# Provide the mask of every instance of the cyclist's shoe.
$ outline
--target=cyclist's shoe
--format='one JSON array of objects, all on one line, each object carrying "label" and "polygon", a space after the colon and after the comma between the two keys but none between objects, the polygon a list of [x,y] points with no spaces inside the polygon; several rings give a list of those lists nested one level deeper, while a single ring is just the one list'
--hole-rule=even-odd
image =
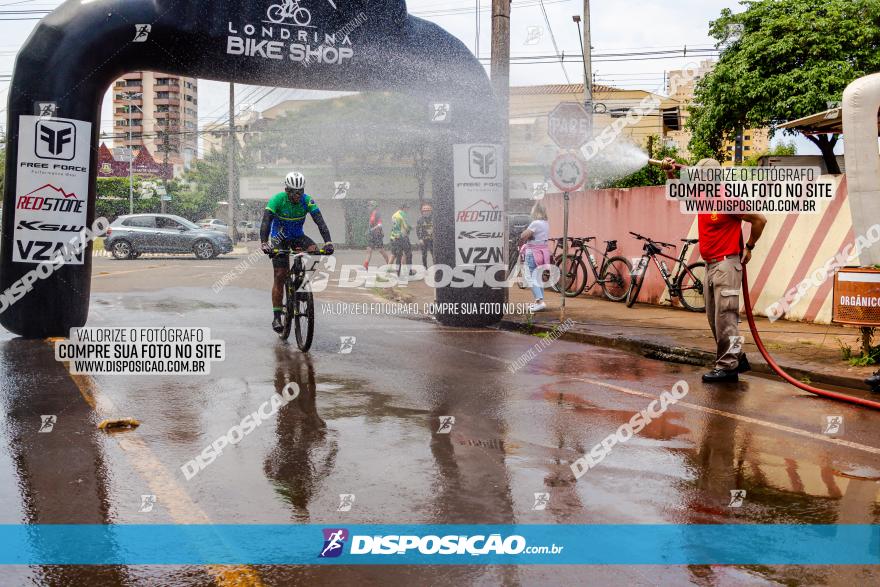
[{"label": "cyclist's shoe", "polygon": [[728,371],[718,368],[716,368],[711,371],[702,375],[702,381],[706,383],[711,383],[734,382],[738,381],[738,374],[736,370]]},{"label": "cyclist's shoe", "polygon": [[752,369],[748,359],[744,354],[740,360],[737,369],[737,373],[742,374],[751,371]]},{"label": "cyclist's shoe", "polygon": [[542,311],[546,309],[546,305],[542,300],[541,302],[537,302],[533,304],[529,307],[529,311],[532,313]]},{"label": "cyclist's shoe", "polygon": [[273,330],[277,333],[281,333],[283,331],[284,327],[282,319],[280,316],[273,318],[272,326]]}]

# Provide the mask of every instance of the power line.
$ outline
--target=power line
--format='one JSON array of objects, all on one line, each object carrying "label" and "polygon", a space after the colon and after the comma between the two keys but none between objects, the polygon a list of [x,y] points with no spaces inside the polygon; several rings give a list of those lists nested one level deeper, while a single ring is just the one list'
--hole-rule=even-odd
[{"label": "power line", "polygon": [[[544,4],[544,0],[540,0],[540,6],[543,13],[544,19],[549,31],[554,50],[558,57],[563,57],[565,53],[561,54],[558,47]],[[563,62],[563,59],[560,59],[560,64],[567,83],[571,83],[566,69]],[[511,64],[514,62],[511,58]]]}]

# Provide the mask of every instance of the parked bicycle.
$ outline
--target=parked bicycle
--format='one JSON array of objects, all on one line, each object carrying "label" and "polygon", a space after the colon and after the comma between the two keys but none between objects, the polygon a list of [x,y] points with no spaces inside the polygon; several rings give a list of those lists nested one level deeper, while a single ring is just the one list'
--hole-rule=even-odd
[{"label": "parked bicycle", "polygon": [[[632,285],[626,300],[627,307],[632,307],[636,301],[644,283],[649,265],[649,261],[653,260],[660,272],[665,282],[671,298],[678,298],[683,306],[687,309],[694,312],[705,312],[704,287],[706,280],[706,263],[702,261],[687,265],[686,261],[689,248],[698,243],[698,239],[681,239],[684,245],[678,258],[663,253],[662,248],[676,249],[675,245],[654,240],[636,233],[630,232],[633,237],[646,243],[643,248],[644,253],[632,273]],[[660,257],[674,261],[674,271],[671,272],[665,261],[658,259]]]},{"label": "parked bicycle", "polygon": [[303,352],[308,352],[312,344],[314,332],[314,300],[308,279],[308,273],[314,270],[319,261],[310,257],[329,255],[323,251],[317,251],[310,253],[299,250],[274,249],[273,253],[282,255],[291,253],[292,263],[289,274],[284,286],[284,301],[282,307],[282,317],[284,328],[279,334],[281,340],[288,340],[292,329],[294,330],[298,348]]},{"label": "parked bicycle", "polygon": [[[632,266],[630,260],[621,256],[609,257],[609,254],[617,250],[617,240],[605,241],[606,246],[603,252],[588,243],[596,241],[596,237],[569,237],[569,253],[567,257],[567,271],[562,271],[562,239],[556,239],[556,247],[553,253],[554,264],[560,268],[560,280],[553,288],[558,294],[563,288],[561,283],[566,283],[564,288],[566,297],[575,297],[599,284],[606,298],[612,301],[624,301],[631,287],[632,279]],[[601,262],[598,261],[597,255],[601,255]]]}]

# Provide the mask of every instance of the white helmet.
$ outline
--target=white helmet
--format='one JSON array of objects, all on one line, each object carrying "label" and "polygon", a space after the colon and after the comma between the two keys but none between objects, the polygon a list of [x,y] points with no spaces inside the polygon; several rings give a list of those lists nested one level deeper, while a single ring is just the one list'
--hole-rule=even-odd
[{"label": "white helmet", "polygon": [[293,189],[303,189],[305,184],[305,180],[304,175],[298,172],[292,172],[286,176],[285,184],[286,188]]}]

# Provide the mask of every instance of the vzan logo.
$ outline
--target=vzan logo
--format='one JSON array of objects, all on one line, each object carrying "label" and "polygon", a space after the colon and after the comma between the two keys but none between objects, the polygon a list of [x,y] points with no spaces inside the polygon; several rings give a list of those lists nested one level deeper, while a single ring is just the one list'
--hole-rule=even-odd
[{"label": "vzan logo", "polygon": [[75,157],[76,128],[74,124],[62,121],[38,120],[35,129],[36,136],[35,145],[35,153],[39,158],[56,160],[69,161]]}]

